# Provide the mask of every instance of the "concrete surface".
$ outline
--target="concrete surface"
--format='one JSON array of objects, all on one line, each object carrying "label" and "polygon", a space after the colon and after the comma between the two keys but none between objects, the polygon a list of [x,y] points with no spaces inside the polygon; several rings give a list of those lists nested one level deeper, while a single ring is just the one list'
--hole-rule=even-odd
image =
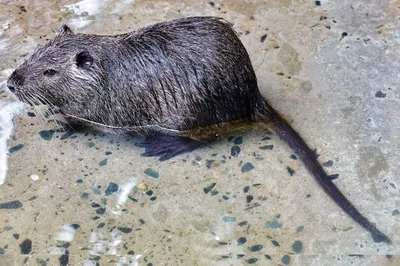
[{"label": "concrete surface", "polygon": [[[359,209],[364,214],[392,239],[392,245],[374,243],[369,234],[343,213],[323,192],[298,160],[292,160],[290,150],[276,137],[262,132],[235,133],[235,137],[242,136],[241,153],[236,157],[231,156],[231,148],[241,139],[223,140],[214,145],[160,164],[156,158],[140,157],[141,149],[134,146],[136,139],[97,133],[78,134],[66,140],[48,130],[55,126],[44,119],[46,108],[37,108],[24,111],[14,119],[14,132],[8,142],[9,151],[7,177],[0,190],[0,265],[117,265],[400,265],[400,204],[399,189],[400,119],[399,83],[400,51],[400,2],[387,0],[299,1],[292,0],[250,1],[96,1],[86,0],[78,3],[70,0],[44,1],[1,0],[0,5],[1,80],[28,57],[38,44],[44,44],[61,24],[66,23],[78,32],[112,34],[129,31],[159,21],[190,15],[217,15],[233,22],[252,58],[262,92],[278,110],[285,114],[311,147],[315,147],[329,174],[340,174],[335,182]],[[6,91],[0,96],[3,103],[11,99]],[[247,172],[242,167],[250,162],[254,168]],[[272,150],[258,147],[273,144]],[[296,172],[290,176],[287,166]]]}]

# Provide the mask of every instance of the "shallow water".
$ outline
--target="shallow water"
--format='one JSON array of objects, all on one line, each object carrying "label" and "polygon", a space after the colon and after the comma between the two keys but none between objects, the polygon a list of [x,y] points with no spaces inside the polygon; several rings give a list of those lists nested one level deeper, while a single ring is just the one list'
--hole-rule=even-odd
[{"label": "shallow water", "polygon": [[104,34],[114,34],[130,31],[155,22],[190,15],[217,15],[233,22],[250,54],[263,93],[277,109],[284,113],[312,147],[318,147],[319,159],[329,174],[340,174],[335,182],[361,211],[391,237],[393,245],[375,244],[367,233],[344,214],[323,192],[292,153],[279,139],[267,132],[236,132],[207,147],[161,163],[155,158],[141,157],[142,150],[134,145],[138,138],[89,132],[77,134],[65,140],[60,139],[61,134],[51,131],[56,125],[45,121],[56,117],[44,107],[24,110],[13,119],[13,131],[5,148],[5,141],[11,128],[10,116],[3,117],[12,100],[3,83],[0,98],[0,168],[8,174],[0,188],[0,265],[191,265],[399,265],[399,163],[400,123],[397,118],[400,107],[398,88],[399,78],[399,23],[393,10],[396,4],[376,1],[364,6],[362,1],[344,1],[338,4],[322,1],[320,7],[312,1],[223,1],[219,2],[181,1],[4,1],[0,3],[0,51],[0,81],[5,80],[10,73],[32,53],[38,44],[44,44],[62,24],[66,23],[77,32]]}]

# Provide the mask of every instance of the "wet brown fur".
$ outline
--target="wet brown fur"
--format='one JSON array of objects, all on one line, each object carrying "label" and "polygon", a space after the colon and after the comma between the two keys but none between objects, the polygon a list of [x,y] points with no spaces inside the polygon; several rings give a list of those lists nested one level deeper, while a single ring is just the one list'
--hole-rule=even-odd
[{"label": "wet brown fur", "polygon": [[381,232],[360,213],[335,186],[318,162],[314,154],[298,134],[268,103],[261,95],[258,89],[256,77],[246,50],[229,23],[218,18],[208,17],[189,17],[155,24],[134,32],[113,36],[106,36],[75,34],[67,27],[63,26],[55,38],[39,50],[12,74],[8,81],[8,86],[20,99],[33,104],[44,103],[57,107],[72,125],[81,125],[99,130],[119,133],[136,132],[147,134],[162,133],[166,135],[179,136],[201,141],[213,139],[218,134],[234,130],[252,128],[271,128],[300,158],[306,167],[331,198],[348,214],[363,227],[370,232],[375,242],[391,242],[389,238]]}]

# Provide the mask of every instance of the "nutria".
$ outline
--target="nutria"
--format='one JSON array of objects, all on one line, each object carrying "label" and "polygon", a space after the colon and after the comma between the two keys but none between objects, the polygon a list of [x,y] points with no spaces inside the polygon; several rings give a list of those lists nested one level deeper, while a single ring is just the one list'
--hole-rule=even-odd
[{"label": "nutria", "polygon": [[300,158],[305,166],[332,199],[348,214],[363,227],[370,232],[375,242],[391,243],[390,239],[363,216],[358,211],[333,183],[319,163],[314,153],[291,126],[268,103],[259,92],[256,77],[248,53],[230,24],[220,18],[210,17],[189,17],[155,24],[133,32],[112,36],[103,36],[87,34],[74,34],[68,26],[63,25],[54,39],[39,49],[17,69],[11,75],[8,80],[8,87],[20,100],[33,104],[48,104],[58,109],[72,127],[87,127],[97,130],[122,133],[139,132],[149,137],[138,145],[145,148],[144,156],[160,156],[161,161],[182,153],[196,149],[220,133],[240,128],[251,128],[272,129]]}]

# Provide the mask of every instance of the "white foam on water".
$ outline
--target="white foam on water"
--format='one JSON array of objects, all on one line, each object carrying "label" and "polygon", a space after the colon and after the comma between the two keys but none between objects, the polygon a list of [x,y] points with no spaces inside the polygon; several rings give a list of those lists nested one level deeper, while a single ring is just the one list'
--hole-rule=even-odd
[{"label": "white foam on water", "polygon": [[133,189],[136,185],[136,181],[132,179],[127,182],[126,183],[119,186],[118,196],[117,197],[116,210],[112,210],[112,213],[116,215],[120,215],[121,213],[121,208],[128,198],[128,196]]},{"label": "white foam on water", "polygon": [[110,0],[84,0],[70,5],[64,5],[64,8],[68,11],[74,13],[75,17],[71,19],[69,24],[76,29],[82,28],[90,24],[93,20],[88,18],[98,14],[107,7],[107,5]]},{"label": "white foam on water", "polygon": [[73,16],[70,20],[68,24],[75,29],[83,28],[95,21],[97,15],[102,13],[113,14],[121,14],[127,10],[130,10],[133,6],[136,0],[122,0],[118,1],[106,0],[83,0],[74,4],[68,5],[64,5],[62,9],[73,14]]},{"label": "white foam on water", "polygon": [[56,238],[56,240],[60,241],[71,242],[73,241],[75,234],[76,229],[71,225],[65,225],[63,226],[61,231],[57,233]]},{"label": "white foam on water", "polygon": [[62,247],[54,247],[49,253],[52,255],[61,255],[65,254],[66,250],[66,248]]},{"label": "white foam on water", "polygon": [[[7,161],[8,157],[8,149],[7,142],[12,132],[13,127],[13,123],[12,118],[24,108],[24,104],[20,102],[9,102],[0,100],[0,185],[4,183],[6,178],[8,167]],[[0,84],[0,89],[3,84],[4,82]]]},{"label": "white foam on water", "polygon": [[[122,247],[124,235],[118,231],[114,231],[107,234],[100,232],[91,232],[89,239],[90,244],[91,242],[91,247],[88,251],[88,257],[101,256],[117,256],[119,261],[116,261],[115,265],[120,266],[139,266],[139,260],[142,256],[141,254],[129,255],[119,255],[119,250],[123,249]],[[91,266],[94,261],[88,258],[84,265]]]}]

